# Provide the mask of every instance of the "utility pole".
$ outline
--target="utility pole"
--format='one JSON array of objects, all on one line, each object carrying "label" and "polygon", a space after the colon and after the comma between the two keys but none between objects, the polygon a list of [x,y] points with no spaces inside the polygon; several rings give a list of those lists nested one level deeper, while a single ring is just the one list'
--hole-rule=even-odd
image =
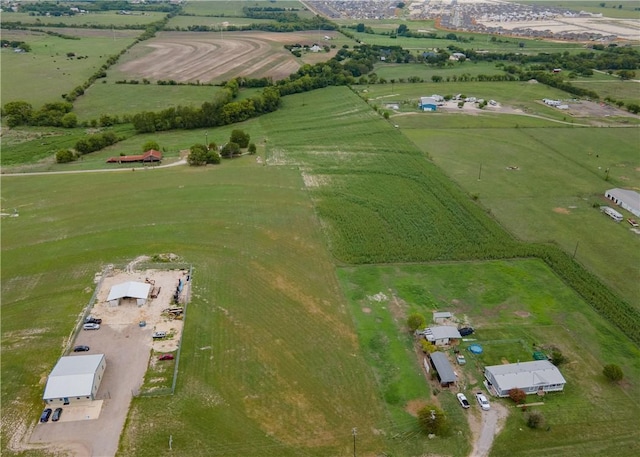
[{"label": "utility pole", "polygon": [[480,162],[479,170],[478,181],[482,180],[481,179],[482,164]]},{"label": "utility pole", "polygon": [[573,255],[574,260],[578,249],[578,247],[579,241],[577,241],[576,244],[573,254]]},{"label": "utility pole", "polygon": [[207,151],[209,150],[208,135],[208,131],[205,131],[205,144]]},{"label": "utility pole", "polygon": [[354,427],[352,430],[353,440],[353,456],[356,457],[356,444],[357,428]]}]

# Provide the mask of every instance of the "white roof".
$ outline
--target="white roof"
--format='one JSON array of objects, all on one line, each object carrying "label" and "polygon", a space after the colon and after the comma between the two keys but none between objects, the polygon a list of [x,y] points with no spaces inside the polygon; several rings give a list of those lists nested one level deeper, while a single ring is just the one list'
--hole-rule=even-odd
[{"label": "white roof", "polygon": [[91,395],[94,382],[95,373],[105,357],[103,353],[102,354],[88,355],[69,356],[61,357],[49,376],[44,392],[43,399],[51,399],[75,397],[85,397]]},{"label": "white roof", "polygon": [[126,297],[129,298],[146,298],[148,297],[151,286],[150,284],[131,281],[116,285],[111,288],[107,300],[108,301],[114,300]]},{"label": "white roof", "polygon": [[605,195],[610,195],[619,200],[624,202],[630,207],[640,211],[640,195],[638,192],[626,189],[614,188],[606,191]]},{"label": "white roof", "polygon": [[450,338],[455,338],[459,339],[462,338],[456,326],[434,326],[426,329],[425,334],[429,340],[431,337],[435,340]]},{"label": "white roof", "polygon": [[450,318],[452,317],[452,313],[450,312],[433,312],[433,317],[434,319],[443,318]]},{"label": "white roof", "polygon": [[492,374],[498,386],[502,390],[509,390],[513,388],[520,388],[540,385],[541,386],[553,384],[564,384],[567,382],[558,369],[550,362],[546,360],[532,361],[513,364],[508,364],[485,367],[485,371]]}]

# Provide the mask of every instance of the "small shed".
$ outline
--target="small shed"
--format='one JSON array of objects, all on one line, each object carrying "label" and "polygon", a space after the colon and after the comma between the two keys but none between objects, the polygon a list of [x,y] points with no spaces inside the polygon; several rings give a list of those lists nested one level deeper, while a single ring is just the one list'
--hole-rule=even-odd
[{"label": "small shed", "polygon": [[441,346],[449,344],[454,344],[459,342],[462,337],[457,327],[453,326],[432,326],[434,327],[429,327],[424,330],[423,334],[427,340],[437,346]]},{"label": "small shed", "polygon": [[610,189],[605,192],[605,197],[612,201],[621,207],[638,217],[640,217],[640,195],[638,192],[626,189],[614,188],[615,189]]},{"label": "small shed", "polygon": [[67,405],[95,400],[98,389],[103,378],[106,367],[106,359],[104,354],[96,354],[92,355],[81,355],[61,357],[49,375],[43,396],[43,400],[50,406]]},{"label": "small shed", "polygon": [[138,306],[141,306],[145,304],[150,292],[151,284],[131,281],[129,282],[123,283],[113,286],[110,290],[107,300],[109,306],[119,306],[121,299],[135,299]]},{"label": "small shed", "polygon": [[435,352],[430,355],[432,367],[436,370],[438,378],[442,387],[448,387],[455,384],[457,380],[457,377],[446,355],[442,352]]},{"label": "small shed", "polygon": [[451,312],[433,312],[433,322],[437,324],[442,324],[444,323],[453,316]]}]

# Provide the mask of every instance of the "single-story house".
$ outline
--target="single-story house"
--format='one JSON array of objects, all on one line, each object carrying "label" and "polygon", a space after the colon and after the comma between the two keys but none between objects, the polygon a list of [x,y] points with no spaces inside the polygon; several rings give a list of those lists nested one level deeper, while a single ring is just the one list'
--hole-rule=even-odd
[{"label": "single-story house", "polygon": [[421,96],[420,101],[418,108],[424,111],[436,111],[437,109],[437,101],[432,97],[422,97]]},{"label": "single-story house", "polygon": [[151,288],[151,284],[131,281],[129,282],[123,283],[116,285],[111,288],[107,298],[107,301],[110,306],[118,306],[121,299],[126,298],[135,299],[138,306],[141,306],[145,304]]},{"label": "single-story house", "polygon": [[456,343],[462,338],[458,329],[454,326],[433,326],[425,329],[422,333],[428,341],[438,346],[441,346],[449,344]]},{"label": "single-story house", "polygon": [[458,52],[455,52],[450,55],[449,60],[458,61],[462,59],[466,59],[466,55],[462,53]]},{"label": "single-story house", "polygon": [[62,356],[49,375],[44,392],[43,399],[49,406],[67,405],[95,400],[101,382],[106,368],[106,358],[104,354],[97,354],[93,355]]},{"label": "single-story house", "polygon": [[640,193],[631,190],[615,188],[614,189],[610,189],[605,192],[605,197],[609,199],[626,210],[638,217],[640,217]]},{"label": "single-story house", "polygon": [[162,158],[162,153],[159,151],[151,149],[140,155],[128,155],[116,157],[112,157],[107,160],[107,163],[120,163],[141,162],[145,163],[152,162],[161,162]]},{"label": "single-story house", "polygon": [[437,324],[443,324],[447,320],[452,318],[452,316],[453,316],[451,312],[433,312],[433,322]]},{"label": "single-story house", "polygon": [[323,48],[316,44],[315,44],[309,48],[310,51],[316,53],[323,50]]},{"label": "single-story house", "polygon": [[484,374],[490,391],[501,397],[508,397],[510,389],[517,388],[521,389],[527,394],[532,394],[540,392],[562,391],[566,381],[556,366],[547,360],[538,360],[511,364],[505,364],[485,367]]},{"label": "single-story house", "polygon": [[430,355],[431,363],[432,367],[436,370],[438,378],[442,387],[447,387],[456,383],[457,377],[446,355],[442,352],[435,352]]}]

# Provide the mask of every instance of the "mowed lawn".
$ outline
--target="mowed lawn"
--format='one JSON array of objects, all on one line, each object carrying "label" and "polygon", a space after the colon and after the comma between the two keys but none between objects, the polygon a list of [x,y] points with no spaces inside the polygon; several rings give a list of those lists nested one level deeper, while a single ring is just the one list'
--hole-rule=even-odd
[{"label": "mowed lawn", "polygon": [[139,172],[3,178],[3,208],[16,208],[21,216],[3,219],[2,242],[2,346],[2,399],[4,407],[3,443],[7,443],[12,434],[34,422],[39,415],[44,382],[93,290],[93,275],[108,263],[123,264],[142,254],[173,253],[194,266],[193,299],[189,306],[176,396],[134,401],[122,443],[122,455],[157,455],[165,451],[167,437],[172,434],[174,455],[249,455],[259,450],[262,456],[341,455],[352,447],[351,428],[359,427],[358,445],[364,454],[380,449],[381,435],[374,433],[385,420],[371,371],[362,355],[353,323],[342,295],[312,205],[296,167],[265,167],[249,157],[226,162],[219,167],[170,169]]},{"label": "mowed lawn", "polygon": [[[411,127],[402,131],[471,195],[477,197],[496,219],[519,239],[536,242],[554,242],[599,276],[630,303],[638,307],[640,270],[640,238],[626,222],[617,223],[600,213],[599,206],[610,204],[604,197],[605,190],[616,187],[638,188],[640,184],[637,128],[557,128],[562,126],[531,128],[453,128],[464,123],[464,115],[447,117],[450,128],[430,129],[428,117],[423,117],[422,126],[417,127],[420,118],[413,116]],[[511,127],[512,117],[505,119],[505,126]],[[634,217],[631,213],[621,210],[628,217]]]},{"label": "mowed lawn", "polygon": [[[337,271],[356,320],[364,351],[376,368],[377,378],[388,380],[385,392],[396,392],[397,401],[389,406],[400,415],[407,398],[418,398],[421,393],[417,387],[410,388],[411,381],[425,382],[414,351],[397,349],[412,343],[412,337],[405,331],[406,316],[417,311],[431,323],[432,311],[450,311],[459,319],[472,325],[476,330],[472,337],[485,349],[480,357],[465,350],[472,342],[463,342],[460,347],[467,358],[467,365],[455,367],[460,377],[459,386],[469,397],[482,386],[483,366],[532,360],[533,346],[560,349],[568,361],[559,367],[567,382],[565,392],[550,394],[543,398],[528,396],[527,403],[544,402],[528,408],[541,411],[548,423],[544,430],[531,430],[526,426],[522,410],[514,407],[512,401],[491,398],[492,402],[501,402],[511,411],[505,429],[496,440],[491,456],[532,456],[555,455],[569,456],[604,455],[634,456],[640,452],[638,428],[633,426],[640,411],[640,362],[639,349],[596,314],[538,259],[448,264],[344,267]],[[454,433],[466,433],[466,421],[451,391],[433,389],[434,394],[449,416]],[[601,373],[602,366],[613,362],[624,368],[625,380],[620,385],[610,384]],[[440,455],[456,455],[450,447],[457,441],[453,438],[445,442],[439,438],[430,442],[430,452]],[[466,414],[478,414],[476,402]]]}]

